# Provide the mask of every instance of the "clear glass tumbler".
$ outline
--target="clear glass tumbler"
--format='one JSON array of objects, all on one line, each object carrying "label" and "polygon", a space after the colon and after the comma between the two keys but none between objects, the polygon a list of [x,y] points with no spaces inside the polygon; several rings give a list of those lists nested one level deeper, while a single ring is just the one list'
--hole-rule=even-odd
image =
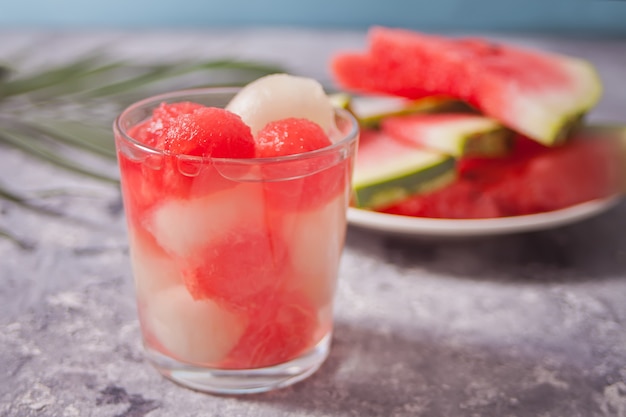
[{"label": "clear glass tumbler", "polygon": [[133,127],[146,120],[160,104],[188,101],[223,108],[238,90],[232,89],[194,89],[156,96],[131,105],[115,120],[114,127],[140,323],[147,359],[165,376],[185,386],[207,392],[232,394],[262,392],[289,385],[305,378],[317,370],[329,353],[333,323],[333,301],[340,258],[344,243],[352,168],[358,137],[358,123],[347,111],[335,110],[337,129],[331,133],[332,146],[306,153],[272,158],[240,159],[214,158],[168,154],[144,144],[129,134]]}]

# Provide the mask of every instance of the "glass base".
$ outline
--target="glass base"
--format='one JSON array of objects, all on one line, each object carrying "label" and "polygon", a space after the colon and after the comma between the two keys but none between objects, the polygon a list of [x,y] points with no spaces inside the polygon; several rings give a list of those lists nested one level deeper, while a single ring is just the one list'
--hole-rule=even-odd
[{"label": "glass base", "polygon": [[265,392],[291,385],[304,379],[311,375],[320,367],[327,357],[330,350],[331,334],[329,333],[312,349],[305,354],[288,362],[264,368],[233,370],[224,370],[195,366],[180,362],[150,348],[146,346],[146,356],[150,363],[165,377],[183,386],[204,392],[218,394],[249,394]]}]

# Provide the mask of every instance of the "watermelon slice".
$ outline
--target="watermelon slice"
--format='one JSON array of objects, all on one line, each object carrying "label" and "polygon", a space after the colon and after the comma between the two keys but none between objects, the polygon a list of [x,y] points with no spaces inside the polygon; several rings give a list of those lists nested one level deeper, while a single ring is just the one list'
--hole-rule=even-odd
[{"label": "watermelon slice", "polygon": [[385,118],[382,122],[382,129],[390,135],[409,144],[413,144],[445,153],[456,157],[467,156],[501,156],[507,154],[513,146],[513,132],[505,128],[493,119],[477,115],[458,113],[443,113],[439,114],[419,114],[407,116]]},{"label": "watermelon slice", "polygon": [[332,71],[338,84],[345,89],[366,93],[389,94],[412,99],[433,96],[447,96],[463,100],[512,129],[544,144],[551,145],[562,141],[584,113],[597,103],[601,95],[601,83],[593,66],[584,60],[546,52],[533,51],[479,39],[456,39],[422,34],[406,30],[375,27],[369,31],[369,49],[363,53],[346,52],[336,55],[332,63]]},{"label": "watermelon slice", "polygon": [[626,140],[626,129],[617,130],[589,127],[574,134],[564,146],[548,148],[527,138],[521,137],[516,138],[516,149],[510,157],[491,159],[469,159],[459,162],[459,180],[450,186],[428,194],[415,196],[380,210],[385,213],[430,218],[490,218],[531,214],[556,210],[600,198],[605,198],[618,193],[622,184],[623,159],[621,151],[622,140]]},{"label": "watermelon slice", "polygon": [[401,201],[412,195],[429,191],[448,184],[455,179],[455,162],[453,158],[444,154],[427,150],[395,140],[384,132],[372,130],[362,130],[354,171],[353,186],[356,196],[356,205],[361,208],[376,209]]}]

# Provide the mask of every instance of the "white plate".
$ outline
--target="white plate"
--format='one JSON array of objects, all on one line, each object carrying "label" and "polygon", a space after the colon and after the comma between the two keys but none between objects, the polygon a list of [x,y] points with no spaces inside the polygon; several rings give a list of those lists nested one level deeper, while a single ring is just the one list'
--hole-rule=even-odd
[{"label": "white plate", "polygon": [[621,196],[614,196],[609,198],[590,201],[563,209],[554,211],[536,214],[501,218],[479,219],[440,219],[422,218],[381,213],[352,208],[348,208],[348,221],[350,225],[385,233],[415,237],[437,237],[454,238],[492,236],[543,230],[578,222],[601,213],[616,205],[620,200]]}]

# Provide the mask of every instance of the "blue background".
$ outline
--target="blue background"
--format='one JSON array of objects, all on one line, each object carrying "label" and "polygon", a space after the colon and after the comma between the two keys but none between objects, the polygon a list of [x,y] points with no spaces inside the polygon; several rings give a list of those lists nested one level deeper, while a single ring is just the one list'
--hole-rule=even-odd
[{"label": "blue background", "polygon": [[192,28],[234,26],[299,26],[345,28],[365,28],[373,24],[400,26],[423,30],[456,31],[501,31],[588,34],[592,33],[626,35],[626,0],[381,0],[327,0],[309,1],[287,0],[166,0],[4,0],[0,8],[0,29],[6,28]]}]

